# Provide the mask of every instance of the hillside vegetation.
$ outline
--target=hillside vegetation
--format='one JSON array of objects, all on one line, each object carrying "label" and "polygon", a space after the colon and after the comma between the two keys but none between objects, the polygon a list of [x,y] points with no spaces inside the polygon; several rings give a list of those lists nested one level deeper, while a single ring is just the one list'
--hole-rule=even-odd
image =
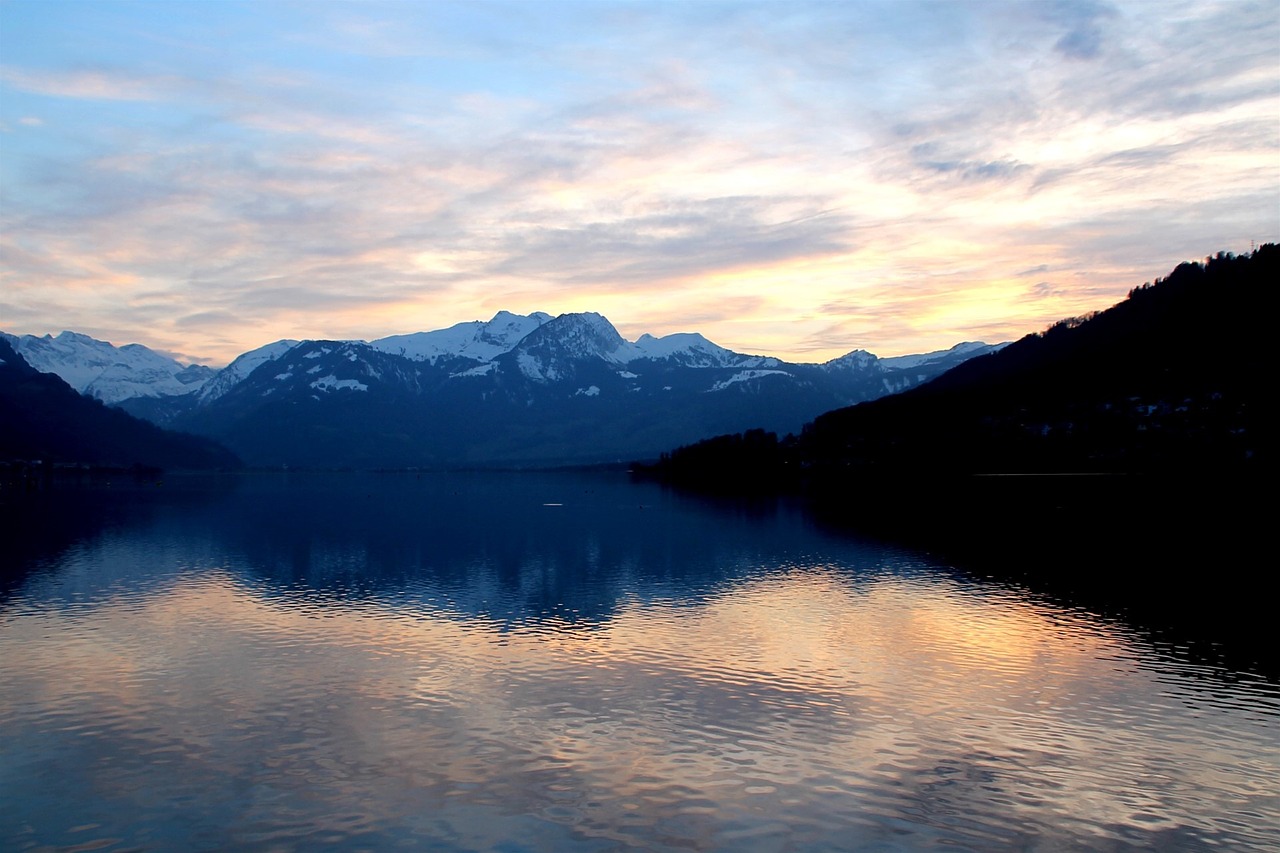
[{"label": "hillside vegetation", "polygon": [[666,478],[691,483],[772,486],[781,482],[837,483],[867,477],[973,474],[1098,473],[1221,473],[1255,471],[1271,456],[1271,432],[1264,420],[1264,395],[1274,380],[1264,329],[1270,318],[1268,292],[1280,278],[1280,248],[1270,243],[1245,256],[1219,254],[1200,263],[1183,263],[1162,280],[1133,289],[1125,300],[1104,311],[1059,322],[993,353],[969,361],[911,391],[826,413],[804,427],[801,434],[780,440],[764,430],[714,438],[664,454],[653,470]]}]

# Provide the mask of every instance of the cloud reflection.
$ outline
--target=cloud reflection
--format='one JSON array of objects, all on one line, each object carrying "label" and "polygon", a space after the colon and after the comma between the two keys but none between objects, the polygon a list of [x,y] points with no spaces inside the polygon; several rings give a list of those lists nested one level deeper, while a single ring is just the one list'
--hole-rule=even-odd
[{"label": "cloud reflection", "polygon": [[[1233,762],[1259,760],[1238,720],[1217,722],[1156,688],[1137,668],[1129,639],[1091,620],[1035,604],[1017,594],[981,595],[935,578],[880,577],[852,583],[845,571],[803,565],[724,588],[703,600],[627,602],[605,623],[589,628],[553,619],[519,628],[430,606],[414,608],[263,594],[222,570],[189,572],[167,587],[68,610],[35,610],[5,623],[3,712],[30,745],[55,737],[43,721],[57,717],[97,733],[63,743],[76,763],[64,768],[71,790],[90,789],[139,815],[172,793],[204,789],[202,813],[271,830],[287,812],[303,816],[313,839],[370,843],[417,815],[436,815],[416,833],[466,844],[493,843],[527,816],[555,841],[645,837],[710,849],[732,843],[735,828],[772,826],[798,844],[885,840],[904,825],[916,841],[947,836],[1004,844],[1081,843],[1098,827],[1115,826],[1122,837],[1158,843],[1164,831],[1243,807],[1197,801],[1209,791],[1244,793]],[[1210,753],[1186,733],[1198,728],[1222,739]],[[950,825],[947,815],[967,815],[968,830]],[[1134,820],[1145,811],[1166,816],[1157,821]]]}]

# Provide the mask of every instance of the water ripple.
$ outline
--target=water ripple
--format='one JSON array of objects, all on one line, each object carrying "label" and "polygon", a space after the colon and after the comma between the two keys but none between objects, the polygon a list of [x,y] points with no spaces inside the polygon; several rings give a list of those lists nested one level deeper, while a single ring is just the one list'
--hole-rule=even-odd
[{"label": "water ripple", "polygon": [[[333,582],[280,578],[236,548],[183,530],[177,539],[145,529],[74,549],[0,605],[0,846],[9,849],[382,849],[415,844],[441,850],[1200,849],[1280,847],[1280,747],[1275,736],[1280,691],[1273,682],[1172,657],[1107,621],[1010,590],[968,583],[894,552],[766,543],[754,523],[732,526],[695,578],[660,580],[648,540],[621,554],[603,537],[508,568],[491,552],[391,584],[358,575],[377,547],[350,543],[313,563]],[[580,558],[585,569],[564,586],[566,564]]]}]

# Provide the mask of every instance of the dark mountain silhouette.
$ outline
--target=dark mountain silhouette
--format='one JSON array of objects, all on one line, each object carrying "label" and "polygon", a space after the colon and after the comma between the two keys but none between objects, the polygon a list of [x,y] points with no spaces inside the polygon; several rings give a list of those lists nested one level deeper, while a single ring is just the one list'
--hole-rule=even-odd
[{"label": "dark mountain silhouette", "polygon": [[239,460],[227,449],[210,440],[163,429],[80,394],[55,375],[34,370],[4,339],[0,339],[0,461],[75,463],[114,467],[138,466],[180,469],[210,469],[239,467]]},{"label": "dark mountain silhouette", "polygon": [[962,472],[1149,472],[1176,469],[1204,471],[1252,467],[1268,454],[1269,433],[1262,427],[1263,392],[1272,379],[1263,324],[1270,321],[1263,293],[1280,278],[1280,248],[1268,244],[1249,256],[1220,255],[1203,263],[1183,263],[1164,280],[1135,289],[1126,300],[1099,314],[1059,322],[1043,333],[1025,337],[998,353],[962,365],[917,390],[871,404],[839,410],[817,418],[802,438],[805,456],[821,467],[878,468]]},{"label": "dark mountain silhouette", "polygon": [[1263,328],[1272,322],[1268,292],[1280,278],[1280,247],[1267,244],[1248,256],[1223,255],[1179,266],[1165,279],[1137,288],[1122,303],[1094,315],[1066,320],[988,355],[973,359],[910,391],[823,414],[793,437],[757,430],[710,439],[669,452],[649,471],[677,485],[736,494],[800,488],[819,522],[927,550],[934,558],[982,577],[1029,587],[1047,596],[1123,619],[1170,643],[1195,647],[1211,659],[1221,654],[1275,670],[1275,598],[1259,585],[1272,519],[1266,495],[1274,429],[1269,413],[1275,366]]},{"label": "dark mountain silhouette", "polygon": [[805,426],[800,436],[780,441],[766,433],[704,441],[666,454],[656,469],[665,476],[690,482],[772,485],[780,479],[818,481],[833,485],[850,478],[979,474],[1212,472],[1253,472],[1271,456],[1271,430],[1265,420],[1263,395],[1274,379],[1263,327],[1271,322],[1266,291],[1280,279],[1280,247],[1269,243],[1247,256],[1218,255],[1200,263],[1183,263],[1163,280],[1134,289],[1124,301],[1102,312],[1062,321],[993,353],[972,359],[914,390],[826,413]]}]

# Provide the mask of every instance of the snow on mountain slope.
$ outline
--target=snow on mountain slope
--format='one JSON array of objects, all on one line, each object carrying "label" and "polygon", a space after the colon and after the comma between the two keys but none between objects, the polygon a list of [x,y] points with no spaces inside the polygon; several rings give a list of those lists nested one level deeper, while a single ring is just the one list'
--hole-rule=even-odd
[{"label": "snow on mountain slope", "polygon": [[724,390],[738,383],[759,379],[766,376],[776,375],[790,378],[791,374],[781,370],[759,369],[749,369],[737,372],[728,378],[715,383],[708,389],[708,393]]},{"label": "snow on mountain slope", "polygon": [[284,339],[263,346],[245,353],[239,356],[214,376],[200,391],[198,399],[201,404],[206,404],[223,396],[263,364],[277,359],[298,345],[300,341]]},{"label": "snow on mountain slope", "polygon": [[370,385],[355,379],[340,379],[332,374],[310,382],[310,388],[325,391],[348,389],[356,391],[368,391]]},{"label": "snow on mountain slope", "polygon": [[857,349],[835,359],[829,360],[821,365],[824,369],[833,370],[865,371],[873,365],[879,364],[883,365],[884,361],[873,354],[861,349]]},{"label": "snow on mountain slope", "polygon": [[672,360],[686,367],[704,368],[711,367],[769,367],[778,364],[777,359],[759,356],[749,356],[734,352],[711,342],[699,333],[675,333],[660,337],[644,334],[631,346],[631,359]]},{"label": "snow on mountain slope", "polygon": [[[587,357],[623,364],[638,359],[673,361],[684,367],[770,367],[779,363],[776,359],[740,354],[719,346],[697,333],[678,333],[660,337],[645,334],[633,344],[622,339],[607,319],[595,313],[565,314],[555,318],[543,312],[534,312],[526,317],[501,310],[491,320],[459,323],[446,329],[393,336],[372,341],[370,345],[384,352],[433,363],[443,356],[461,356],[485,363],[516,349],[528,337],[551,323],[557,324],[542,336],[533,338],[515,358],[523,374],[540,382],[558,378],[557,368],[549,362],[544,364],[530,351],[534,348],[547,349],[551,336],[560,339],[555,346],[558,359]],[[474,367],[459,375],[478,375]]]},{"label": "snow on mountain slope", "polygon": [[823,413],[921,383],[963,359],[961,354],[903,369],[889,369],[872,354],[858,350],[826,364],[800,364],[733,352],[693,332],[627,341],[600,313],[520,316],[501,311],[489,321],[367,342],[346,340],[279,341],[240,356],[194,396],[124,401],[130,412],[223,441],[252,464],[418,467],[635,458],[715,434],[760,427],[784,434]]},{"label": "snow on mountain slope", "polygon": [[601,362],[617,365],[626,364],[633,356],[634,346],[623,339],[609,321],[598,313],[588,312],[561,315],[545,323],[526,336],[507,355],[513,359],[518,370],[529,379],[540,382],[555,381],[572,377],[580,366],[597,364]]},{"label": "snow on mountain slope", "polygon": [[163,397],[187,395],[198,391],[215,373],[212,369],[197,365],[185,365],[139,344],[129,344],[118,348],[107,342],[74,332],[65,331],[56,336],[4,336],[35,370],[56,374],[79,392],[110,404],[137,397]]},{"label": "snow on mountain slope", "polygon": [[386,337],[369,343],[374,349],[418,361],[434,362],[442,356],[462,356],[482,362],[488,362],[515,347],[526,336],[550,320],[551,316],[543,312],[535,312],[527,317],[500,310],[491,320],[463,322],[445,329]]},{"label": "snow on mountain slope", "polygon": [[426,386],[439,390],[462,382],[470,390],[450,392],[492,394],[496,388],[514,389],[513,378],[547,388],[572,381],[577,396],[604,397],[616,390],[647,393],[652,389],[753,390],[786,374],[801,383],[836,383],[838,405],[876,389],[877,395],[912,387],[969,358],[1000,348],[970,341],[939,352],[883,359],[860,349],[822,364],[791,364],[771,357],[741,354],[718,345],[697,333],[677,333],[659,337],[645,334],[633,343],[623,339],[607,319],[596,313],[547,314],[539,311],[526,316],[500,311],[489,320],[460,323],[446,329],[386,337],[370,343],[327,341],[293,352],[300,342],[283,339],[243,354],[218,373],[197,365],[186,366],[137,344],[120,347],[69,331],[53,337],[4,336],[36,369],[56,373],[78,390],[163,424],[189,409],[212,406],[264,365],[279,360],[282,365],[256,394],[283,394],[295,375],[307,375],[307,392],[358,390],[370,380],[338,371],[336,363],[322,371],[317,361],[342,348],[343,358],[418,377],[410,383],[421,393]]},{"label": "snow on mountain slope", "polygon": [[891,369],[906,370],[939,363],[948,360],[955,359],[957,364],[961,361],[1002,348],[1005,344],[992,345],[980,342],[962,342],[948,349],[928,353],[884,358],[879,360],[885,367]]}]

